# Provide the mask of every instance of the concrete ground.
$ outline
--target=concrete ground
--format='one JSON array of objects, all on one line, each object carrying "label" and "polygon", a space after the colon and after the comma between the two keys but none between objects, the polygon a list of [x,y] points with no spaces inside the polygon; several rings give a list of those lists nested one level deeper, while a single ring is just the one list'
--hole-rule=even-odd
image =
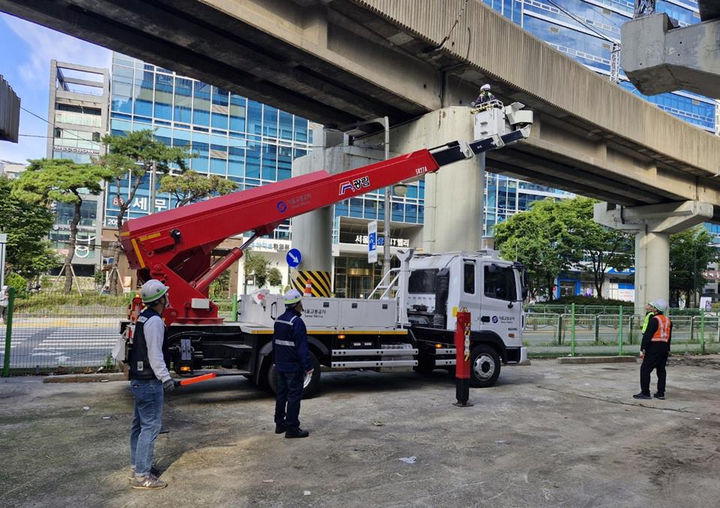
[{"label": "concrete ground", "polygon": [[[638,391],[639,364],[560,365],[555,360],[534,360],[531,366],[504,368],[496,388],[471,390],[472,408],[454,408],[454,385],[440,371],[426,378],[410,373],[347,372],[325,375],[322,395],[303,402],[301,422],[312,433],[309,439],[288,440],[273,433],[273,400],[241,378],[223,378],[189,387],[168,397],[164,421],[169,432],[158,437],[155,459],[170,487],[160,491],[135,491],[128,487],[128,435],[133,405],[126,382],[43,384],[41,378],[13,378],[0,380],[0,504],[4,506],[407,506],[699,506],[714,506],[720,497],[717,472],[720,468],[719,357],[671,359],[667,400],[636,401],[630,396]],[[399,460],[415,456],[414,464]]]}]

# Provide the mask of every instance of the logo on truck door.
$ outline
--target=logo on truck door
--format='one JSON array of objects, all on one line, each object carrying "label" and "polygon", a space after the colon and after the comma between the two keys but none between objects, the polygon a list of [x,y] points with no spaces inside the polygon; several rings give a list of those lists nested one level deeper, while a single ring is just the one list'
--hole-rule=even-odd
[{"label": "logo on truck door", "polygon": [[364,176],[350,181],[345,181],[340,184],[339,195],[343,195],[347,192],[353,192],[358,191],[364,188],[370,187],[370,180],[368,176]]}]

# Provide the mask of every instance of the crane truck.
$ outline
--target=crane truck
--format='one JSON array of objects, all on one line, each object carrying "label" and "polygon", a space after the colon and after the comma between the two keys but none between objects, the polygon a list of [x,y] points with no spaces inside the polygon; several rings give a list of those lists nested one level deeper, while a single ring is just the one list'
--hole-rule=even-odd
[{"label": "crane truck", "polygon": [[[179,375],[190,375],[206,367],[223,367],[228,372],[243,375],[259,386],[275,390],[272,350],[273,321],[283,312],[282,297],[262,292],[241,296],[238,322],[227,322],[218,316],[218,306],[208,298],[209,285],[241,256],[256,238],[270,234],[276,226],[288,218],[397,183],[413,181],[453,163],[528,138],[533,114],[517,102],[506,107],[496,101],[473,111],[475,141],[453,141],[431,149],[423,149],[338,174],[319,171],[260,187],[219,197],[124,222],[119,238],[131,268],[137,271],[139,284],[154,277],[169,285],[169,306],[162,315],[167,327],[167,358]],[[502,260],[492,251],[421,254],[410,249],[398,252],[400,267],[389,271],[376,290],[367,299],[307,297],[303,303],[311,360],[315,368],[305,380],[304,395],[309,397],[319,391],[321,370],[372,369],[380,371],[413,369],[425,373],[437,368],[452,369],[455,364],[453,337],[456,311],[465,308],[472,314],[471,385],[481,388],[495,384],[502,364],[526,361],[527,351],[522,345],[524,282],[524,270],[520,264]],[[211,253],[224,239],[251,231],[249,239],[212,264]],[[132,322],[122,322],[125,359],[132,344]]]}]

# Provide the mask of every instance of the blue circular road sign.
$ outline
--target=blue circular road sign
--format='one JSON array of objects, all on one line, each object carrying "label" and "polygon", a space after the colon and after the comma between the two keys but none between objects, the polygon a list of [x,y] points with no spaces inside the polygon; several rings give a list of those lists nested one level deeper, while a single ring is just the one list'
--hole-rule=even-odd
[{"label": "blue circular road sign", "polygon": [[287,252],[286,257],[287,262],[290,267],[294,268],[300,265],[302,258],[301,252],[297,249],[293,248]]}]

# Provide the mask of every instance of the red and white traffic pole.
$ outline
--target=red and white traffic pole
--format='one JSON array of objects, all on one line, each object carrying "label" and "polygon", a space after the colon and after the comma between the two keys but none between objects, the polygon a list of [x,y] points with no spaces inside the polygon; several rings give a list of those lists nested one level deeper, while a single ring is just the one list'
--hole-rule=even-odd
[{"label": "red and white traffic pole", "polygon": [[470,364],[470,344],[471,322],[471,314],[464,308],[457,312],[456,323],[456,330],[454,336],[454,340],[456,351],[456,395],[457,401],[454,405],[460,407],[466,407],[474,405],[468,402],[469,398]]}]

